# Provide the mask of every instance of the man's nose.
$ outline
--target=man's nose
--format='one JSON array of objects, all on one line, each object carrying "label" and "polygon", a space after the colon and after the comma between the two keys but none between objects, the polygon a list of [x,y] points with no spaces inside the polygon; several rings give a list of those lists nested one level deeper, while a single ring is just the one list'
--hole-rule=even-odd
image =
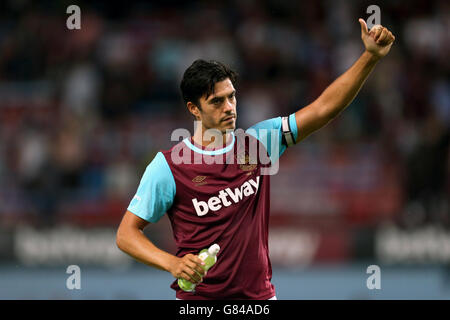
[{"label": "man's nose", "polygon": [[229,112],[234,110],[234,104],[232,103],[233,102],[227,99],[224,106],[224,110],[225,112]]}]

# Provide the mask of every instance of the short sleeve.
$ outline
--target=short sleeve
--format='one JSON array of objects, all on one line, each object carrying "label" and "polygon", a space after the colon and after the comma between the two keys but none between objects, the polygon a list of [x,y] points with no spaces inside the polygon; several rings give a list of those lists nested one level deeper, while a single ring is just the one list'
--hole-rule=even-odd
[{"label": "short sleeve", "polygon": [[[277,117],[271,119],[265,120],[258,123],[247,129],[245,132],[253,136],[261,142],[265,147],[267,151],[272,163],[276,162],[282,154],[283,154],[287,147],[283,142],[282,135],[282,117]],[[298,133],[296,121],[295,117],[295,113],[289,115],[289,125],[292,133],[294,137],[294,141],[296,141]]]},{"label": "short sleeve", "polygon": [[147,167],[142,177],[136,193],[130,203],[127,210],[147,221],[153,223],[157,222],[172,205],[176,190],[175,180],[164,155],[159,151],[152,161]]}]

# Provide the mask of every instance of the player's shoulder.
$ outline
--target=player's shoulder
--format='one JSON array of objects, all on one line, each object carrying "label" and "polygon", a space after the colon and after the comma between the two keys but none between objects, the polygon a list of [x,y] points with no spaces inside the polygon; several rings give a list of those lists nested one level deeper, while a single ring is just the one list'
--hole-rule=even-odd
[{"label": "player's shoulder", "polygon": [[165,154],[167,150],[159,150],[154,156],[148,164],[147,163],[146,171],[158,172],[159,171],[167,169],[167,159]]}]

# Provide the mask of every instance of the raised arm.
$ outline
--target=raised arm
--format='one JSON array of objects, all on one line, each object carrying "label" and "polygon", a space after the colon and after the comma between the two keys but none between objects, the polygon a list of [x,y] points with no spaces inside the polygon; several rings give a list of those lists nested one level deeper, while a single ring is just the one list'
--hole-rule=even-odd
[{"label": "raised arm", "polygon": [[353,65],[344,73],[328,86],[318,98],[310,104],[295,113],[298,131],[296,143],[307,137],[308,135],[324,126],[337,116],[341,112],[352,102],[367,78],[379,60],[388,53],[395,39],[391,32],[386,28],[381,26],[372,28],[369,33],[366,23],[363,19],[359,19],[361,27],[361,37],[365,47],[365,51]]}]

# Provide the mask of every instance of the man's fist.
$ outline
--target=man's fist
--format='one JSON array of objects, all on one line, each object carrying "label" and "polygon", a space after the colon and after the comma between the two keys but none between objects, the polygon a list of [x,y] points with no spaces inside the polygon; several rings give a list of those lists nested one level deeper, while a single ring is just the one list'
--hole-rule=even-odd
[{"label": "man's fist", "polygon": [[197,255],[190,254],[186,254],[186,255],[180,258],[175,256],[174,264],[173,262],[170,269],[171,274],[176,278],[181,278],[196,284],[202,282],[203,278],[206,274],[206,271],[203,269],[204,263]]},{"label": "man's fist", "polygon": [[380,58],[385,56],[389,51],[396,37],[386,28],[380,25],[376,25],[369,31],[366,22],[360,18],[359,20],[361,27],[361,37],[365,46],[365,50]]}]

